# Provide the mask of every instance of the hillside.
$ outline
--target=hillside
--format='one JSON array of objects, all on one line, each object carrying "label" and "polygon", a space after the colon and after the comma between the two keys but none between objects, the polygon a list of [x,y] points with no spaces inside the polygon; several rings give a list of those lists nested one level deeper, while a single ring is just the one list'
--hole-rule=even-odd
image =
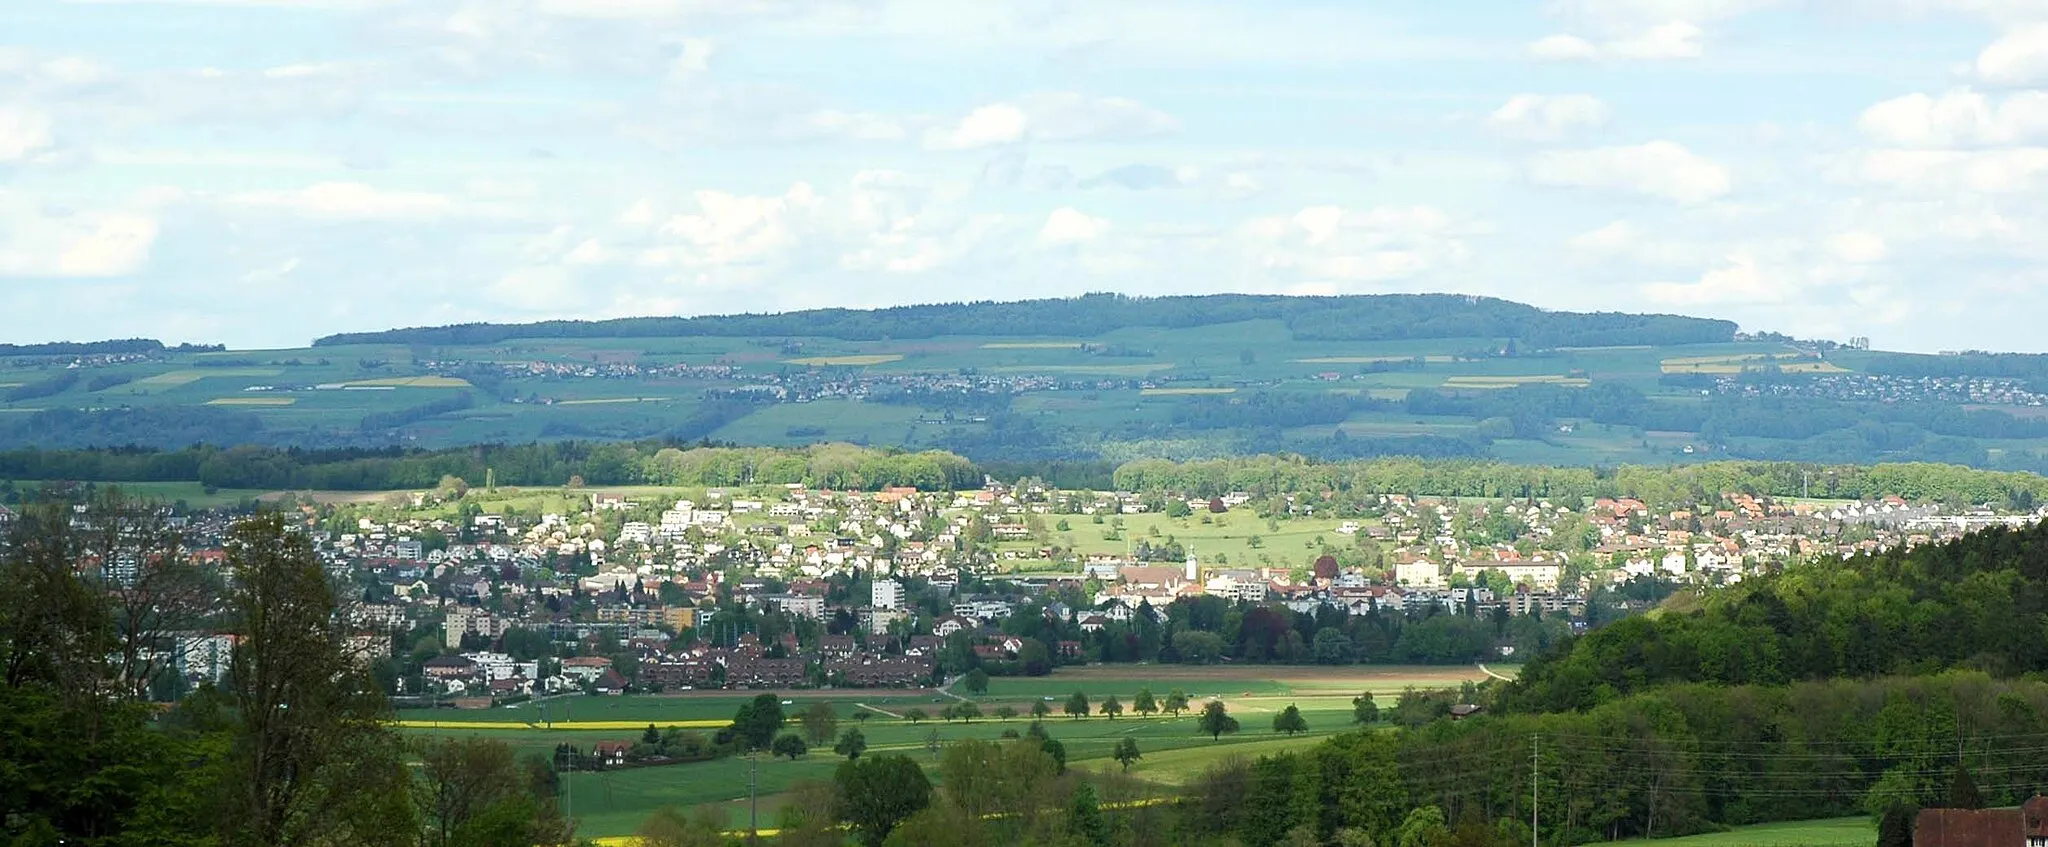
[{"label": "hillside", "polygon": [[977,461],[1102,461],[1292,453],[1331,459],[1408,456],[1565,465],[1671,464],[1734,458],[1836,463],[1923,461],[2015,470],[2048,470],[2048,358],[2020,356],[1903,356],[1736,334],[1730,323],[1662,315],[1556,313],[1499,300],[1434,295],[1322,298],[1227,295],[1146,299],[1095,294],[1075,299],[709,317],[446,327],[332,336],[301,350],[232,351],[135,341],[0,348],[0,448],[245,444],[317,450],[656,439],[787,446],[829,441],[956,453]]}]

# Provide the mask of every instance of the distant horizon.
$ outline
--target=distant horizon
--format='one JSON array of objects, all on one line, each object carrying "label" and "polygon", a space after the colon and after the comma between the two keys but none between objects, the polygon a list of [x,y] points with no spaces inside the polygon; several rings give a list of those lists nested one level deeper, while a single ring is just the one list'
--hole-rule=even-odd
[{"label": "distant horizon", "polygon": [[[691,314],[638,314],[599,318],[539,317],[516,321],[472,321],[335,330],[316,334],[300,346],[242,346],[213,339],[180,339],[144,336],[58,338],[26,340],[0,338],[0,344],[27,346],[93,343],[124,340],[152,340],[169,347],[222,345],[227,352],[315,349],[316,342],[336,336],[475,325],[527,326],[557,322],[592,324],[641,319],[692,319],[754,315],[786,315],[806,312],[836,310],[866,312],[896,308],[959,305],[978,303],[1024,303],[1079,299],[1090,296],[1111,295],[1145,299],[1224,296],[1233,295],[1311,299],[1329,297],[1372,297],[1380,294],[1317,295],[1313,294],[1276,294],[1260,292],[1207,292],[1196,294],[1153,294],[1135,295],[1109,291],[1089,291],[1076,295],[919,301],[872,306],[821,305],[749,312],[710,312]],[[1514,299],[1487,295],[1472,295],[1450,291],[1401,292],[1416,296],[1476,297],[1523,305],[1554,313],[1588,313],[1588,310],[1554,309]],[[1706,320],[1727,320],[1709,315],[1693,315],[1676,312],[1641,312],[1622,310],[1597,310],[1615,314],[1676,316]],[[1811,338],[1797,333],[1737,326],[1738,334],[1775,333],[1803,340],[1822,340],[1842,343],[1847,340]],[[1018,337],[1042,337],[1029,333],[1018,333]]]}]

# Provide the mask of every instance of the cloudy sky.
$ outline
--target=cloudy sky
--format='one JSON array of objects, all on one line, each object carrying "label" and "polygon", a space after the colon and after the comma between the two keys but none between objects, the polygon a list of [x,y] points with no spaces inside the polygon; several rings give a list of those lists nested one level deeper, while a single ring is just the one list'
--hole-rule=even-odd
[{"label": "cloudy sky", "polygon": [[320,333],[463,321],[712,313],[1119,291],[1133,293],[1454,291],[1502,296],[1551,308],[1684,312],[1812,337],[1869,336],[1886,349],[2048,348],[2048,0],[541,0],[6,0],[0,3],[0,341],[146,336],[247,346],[299,346]]}]

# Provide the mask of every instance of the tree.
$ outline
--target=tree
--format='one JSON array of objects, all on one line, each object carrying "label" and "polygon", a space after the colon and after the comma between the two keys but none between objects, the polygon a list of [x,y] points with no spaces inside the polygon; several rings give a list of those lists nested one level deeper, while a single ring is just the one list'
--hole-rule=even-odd
[{"label": "tree", "polygon": [[839,790],[838,818],[847,821],[868,847],[877,847],[899,823],[927,807],[931,803],[932,787],[922,768],[902,754],[850,760],[841,765],[834,777]]},{"label": "tree", "polygon": [[1984,809],[1984,802],[1967,767],[1959,763],[1952,778],[1949,793],[1949,808],[1962,809]]},{"label": "tree", "polygon": [[1013,719],[1017,716],[1017,712],[1014,707],[1006,704],[998,707],[994,711],[995,716],[1000,719],[1006,721]]},{"label": "tree", "polygon": [[978,704],[964,701],[957,704],[952,709],[963,721],[970,723],[975,719],[982,716],[982,712]]},{"label": "tree", "polygon": [[1063,710],[1065,714],[1078,720],[1089,715],[1089,701],[1084,692],[1076,691],[1068,699]]},{"label": "tree", "polygon": [[1183,691],[1176,688],[1170,692],[1164,702],[1164,710],[1176,718],[1189,708],[1189,696]]},{"label": "tree", "polygon": [[1451,833],[1441,808],[1432,805],[1412,809],[1394,832],[1394,847],[1438,847],[1450,841]]},{"label": "tree", "polygon": [[784,724],[785,718],[780,705],[780,698],[775,694],[764,692],[742,706],[736,714],[732,726],[735,735],[744,740],[749,748],[757,750],[768,748]]},{"label": "tree", "polygon": [[231,656],[228,697],[238,721],[227,766],[229,794],[222,817],[233,822],[225,844],[283,846],[321,843],[397,844],[416,829],[401,741],[389,724],[390,706],[349,647],[351,634],[336,614],[337,597],[307,534],[288,526],[282,515],[270,514],[242,521],[229,532],[225,561],[236,578],[225,604],[231,631],[240,637]]},{"label": "tree", "polygon": [[1051,713],[1051,707],[1042,699],[1033,702],[1030,713],[1034,720],[1041,720],[1046,717]]},{"label": "tree", "polygon": [[915,724],[917,724],[929,718],[928,714],[920,708],[912,708],[904,711],[904,718]]},{"label": "tree", "polygon": [[1377,722],[1379,718],[1379,711],[1371,692],[1366,692],[1353,700],[1354,708],[1354,722],[1360,724],[1369,724]]},{"label": "tree", "polygon": [[1918,812],[1916,808],[1909,804],[1901,802],[1894,802],[1886,808],[1880,819],[1878,831],[1877,847],[1913,847],[1913,833]]},{"label": "tree", "polygon": [[1161,709],[1149,688],[1141,688],[1134,699],[1132,710],[1142,716],[1149,717],[1157,713]]},{"label": "tree", "polygon": [[1123,707],[1117,698],[1113,695],[1103,701],[1100,706],[1100,713],[1113,720],[1122,714]]},{"label": "tree", "polygon": [[1111,835],[1108,822],[1101,811],[1097,794],[1093,785],[1083,782],[1076,788],[1070,805],[1067,824],[1072,836],[1082,843],[1096,847],[1108,847]]},{"label": "tree", "polygon": [[847,728],[833,748],[834,752],[850,760],[858,759],[866,749],[867,745],[864,734],[857,728]]},{"label": "tree", "polygon": [[644,731],[641,739],[643,744],[654,745],[659,745],[662,739],[661,732],[656,728],[654,724],[649,723]]},{"label": "tree", "polygon": [[1353,660],[1353,646],[1350,638],[1337,627],[1329,626],[1317,631],[1312,640],[1312,652],[1316,663],[1331,665],[1348,664]]},{"label": "tree", "polygon": [[551,788],[534,779],[534,769],[520,766],[511,747],[503,741],[475,738],[450,738],[424,741],[414,751],[418,757],[417,804],[427,823],[421,841],[427,847],[477,847],[492,844],[556,844],[568,840],[570,825],[555,812]]},{"label": "tree", "polygon": [[1239,722],[1227,713],[1225,705],[1219,700],[1210,700],[1204,707],[1198,723],[1201,732],[1212,735],[1212,740],[1220,740],[1220,734],[1235,733],[1239,728]]},{"label": "tree", "polygon": [[813,746],[831,741],[837,731],[839,720],[837,710],[829,703],[819,700],[810,706],[801,714],[800,719],[806,740]]},{"label": "tree", "polygon": [[1290,736],[1307,730],[1308,726],[1296,705],[1291,704],[1274,717],[1273,725],[1275,732],[1284,732]]},{"label": "tree", "polygon": [[1181,661],[1185,664],[1211,664],[1223,656],[1224,644],[1222,639],[1217,633],[1200,631],[1176,632],[1172,644],[1180,653]]},{"label": "tree", "polygon": [[808,748],[803,737],[796,734],[783,734],[776,738],[772,745],[771,751],[773,755],[787,757],[792,761],[807,754]]},{"label": "tree", "polygon": [[967,673],[963,681],[969,693],[978,696],[987,694],[990,676],[978,666]]},{"label": "tree", "polygon": [[1122,738],[1114,749],[1113,756],[1122,766],[1123,770],[1127,772],[1132,763],[1142,757],[1134,737],[1126,735]]},{"label": "tree", "polygon": [[726,842],[719,813],[707,808],[688,815],[673,806],[665,806],[650,814],[635,833],[641,847],[721,847]]}]

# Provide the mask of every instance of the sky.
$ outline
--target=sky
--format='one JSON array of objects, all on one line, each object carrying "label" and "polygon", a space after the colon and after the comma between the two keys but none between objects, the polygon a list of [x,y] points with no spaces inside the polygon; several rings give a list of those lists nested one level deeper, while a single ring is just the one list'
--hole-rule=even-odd
[{"label": "sky", "polygon": [[245,347],[297,347],[324,333],[460,322],[705,314],[1083,294],[1461,292],[1561,309],[1695,314],[1815,339],[1866,336],[1884,350],[2048,349],[2048,0],[366,0],[5,0],[0,3],[0,342],[143,336]]}]

